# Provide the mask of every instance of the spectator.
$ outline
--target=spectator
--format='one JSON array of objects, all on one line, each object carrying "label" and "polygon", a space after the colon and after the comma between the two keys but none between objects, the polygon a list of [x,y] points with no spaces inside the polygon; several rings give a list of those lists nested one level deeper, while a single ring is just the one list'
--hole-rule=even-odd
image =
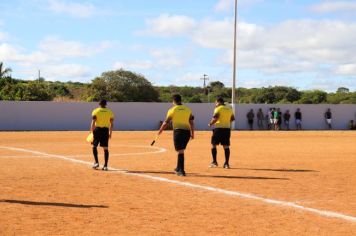
[{"label": "spectator", "polygon": [[270,118],[269,113],[269,109],[266,113],[265,118],[266,128],[269,129],[270,129],[270,123],[269,122]]},{"label": "spectator", "polygon": [[247,114],[247,118],[250,129],[251,130],[253,130],[254,117],[254,115],[255,117],[254,112],[252,108]]},{"label": "spectator", "polygon": [[278,121],[277,122],[278,126],[278,130],[282,129],[281,128],[282,122],[282,113],[280,109],[281,108],[277,108],[278,116]]},{"label": "spectator", "polygon": [[349,127],[350,130],[356,130],[356,123],[355,125],[354,120],[350,120]]},{"label": "spectator", "polygon": [[287,130],[290,130],[290,125],[289,127],[290,122],[289,124],[290,119],[290,115],[291,117],[289,110],[287,110],[284,114],[284,118],[283,116],[284,120],[284,123],[286,127]]},{"label": "spectator", "polygon": [[258,111],[257,115],[258,127],[261,131],[263,129],[263,125],[264,115],[262,110],[261,107]]},{"label": "spectator", "polygon": [[273,115],[274,109],[272,108],[270,108],[268,112],[269,119],[268,122],[268,129],[271,130],[272,130],[273,124],[274,123],[273,120]]},{"label": "spectator", "polygon": [[302,114],[299,107],[298,109],[297,107],[297,110],[294,115],[295,119],[296,127],[297,130],[302,130]]},{"label": "spectator", "polygon": [[273,116],[273,120],[274,130],[279,130],[279,124],[278,126],[279,117],[279,113],[278,109],[276,109],[274,108]]},{"label": "spectator", "polygon": [[324,115],[326,123],[327,123],[329,131],[330,130],[332,129],[332,115],[331,110],[332,109],[328,108]]}]

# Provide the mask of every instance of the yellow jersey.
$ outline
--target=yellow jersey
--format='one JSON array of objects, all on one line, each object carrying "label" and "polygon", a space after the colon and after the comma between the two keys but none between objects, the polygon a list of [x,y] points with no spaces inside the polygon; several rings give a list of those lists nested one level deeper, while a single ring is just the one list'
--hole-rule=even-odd
[{"label": "yellow jersey", "polygon": [[218,128],[231,128],[231,119],[233,116],[233,112],[231,108],[227,106],[223,105],[219,105],[221,106],[216,107],[214,111],[214,115],[212,115],[216,118],[218,118],[217,122],[215,123],[215,127]]},{"label": "yellow jersey", "polygon": [[168,110],[167,115],[167,119],[171,119],[172,120],[172,124],[174,129],[179,129],[190,130],[190,123],[189,121],[193,119],[192,112],[190,108],[186,106],[182,105],[177,105]]},{"label": "yellow jersey", "polygon": [[94,109],[92,113],[92,117],[94,117],[95,115],[96,119],[95,125],[96,127],[105,128],[109,128],[111,123],[109,121],[114,119],[114,114],[111,110],[107,108],[103,108],[99,107],[99,108]]}]

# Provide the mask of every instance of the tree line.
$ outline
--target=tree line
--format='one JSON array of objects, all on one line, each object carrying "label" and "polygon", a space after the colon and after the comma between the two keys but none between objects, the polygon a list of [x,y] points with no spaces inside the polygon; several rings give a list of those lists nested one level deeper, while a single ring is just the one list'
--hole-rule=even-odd
[{"label": "tree line", "polygon": [[[118,70],[105,72],[101,75],[93,79],[90,83],[46,81],[43,77],[33,81],[17,79],[11,77],[11,69],[4,67],[2,62],[0,62],[0,100],[25,101],[97,101],[101,99],[106,99],[113,102],[171,102],[171,94],[176,93],[181,94],[185,102],[194,103],[213,102],[218,96],[222,96],[226,101],[231,102],[231,88],[226,87],[222,82],[218,81],[210,82],[206,88],[186,86],[154,86],[146,79],[144,75],[122,69]],[[275,104],[320,104],[324,103],[337,104],[356,104],[356,92],[344,87],[338,88],[336,92],[330,93],[320,90],[315,90],[301,91],[295,88],[283,86],[275,86],[264,88],[237,88],[236,93],[237,103],[243,104],[250,103]]]}]

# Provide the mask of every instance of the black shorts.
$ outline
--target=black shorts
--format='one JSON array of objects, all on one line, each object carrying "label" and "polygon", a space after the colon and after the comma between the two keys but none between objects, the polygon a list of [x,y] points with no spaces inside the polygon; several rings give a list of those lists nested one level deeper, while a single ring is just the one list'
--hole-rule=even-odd
[{"label": "black shorts", "polygon": [[178,150],[182,150],[186,149],[186,147],[189,141],[191,136],[190,134],[190,130],[176,129],[174,129],[174,134],[173,134],[175,150],[178,151]]},{"label": "black shorts", "polygon": [[220,145],[230,146],[231,129],[229,128],[216,128],[213,130],[213,134],[211,140],[211,144],[213,145],[217,145],[222,144]]},{"label": "black shorts", "polygon": [[93,132],[94,139],[93,144],[93,146],[97,147],[100,144],[101,147],[108,147],[109,137],[109,130],[108,128],[104,128],[96,127]]}]

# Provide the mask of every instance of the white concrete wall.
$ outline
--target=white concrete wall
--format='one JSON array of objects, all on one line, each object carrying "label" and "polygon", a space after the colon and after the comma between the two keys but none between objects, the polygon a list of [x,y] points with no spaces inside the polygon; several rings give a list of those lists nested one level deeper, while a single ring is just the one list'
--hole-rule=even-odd
[{"label": "white concrete wall", "polygon": [[[91,111],[97,107],[97,103],[89,103],[79,102],[75,103],[57,102],[24,102],[0,101],[0,130],[89,130],[91,118]],[[252,108],[257,112],[257,108],[262,108],[265,113],[269,107],[280,107],[283,112],[288,109],[292,112],[291,127],[294,130],[294,112],[299,106],[303,114],[303,128],[313,130],[322,130],[326,128],[325,122],[323,116],[327,108],[331,108],[333,115],[333,124],[335,129],[347,129],[348,122],[352,119],[356,120],[356,105],[291,105],[245,104],[236,106],[236,112],[237,116],[236,129],[248,129],[246,117],[247,112]],[[158,122],[165,119],[166,111],[172,105],[169,103],[109,103],[108,107],[112,109],[116,116],[115,123],[115,130],[154,130],[158,128]],[[192,109],[195,116],[196,126],[197,130],[208,130],[207,125],[211,117],[214,108],[214,104],[186,104]],[[255,121],[255,127],[257,130],[257,121]]]}]

